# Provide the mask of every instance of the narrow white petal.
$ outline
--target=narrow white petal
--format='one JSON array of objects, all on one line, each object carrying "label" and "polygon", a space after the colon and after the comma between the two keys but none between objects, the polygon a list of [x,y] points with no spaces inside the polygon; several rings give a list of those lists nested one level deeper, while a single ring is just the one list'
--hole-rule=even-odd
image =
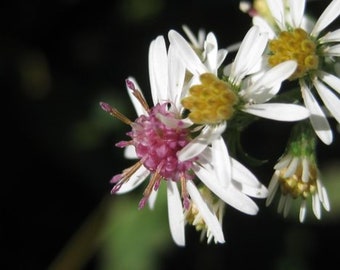
[{"label": "narrow white petal", "polygon": [[327,43],[336,42],[340,42],[340,29],[336,29],[338,30],[328,32],[327,34],[318,39],[318,43],[322,44]]},{"label": "narrow white petal", "polygon": [[318,73],[318,77],[324,82],[327,84],[338,93],[340,94],[340,78],[333,75],[329,73],[323,71],[319,71]]},{"label": "narrow white petal", "polygon": [[148,205],[151,210],[155,209],[154,208],[158,193],[158,190],[156,190],[152,189],[152,190],[147,201]]},{"label": "narrow white petal", "polygon": [[302,161],[302,174],[301,178],[303,182],[307,183],[309,179],[310,174],[309,167],[309,162],[307,158],[303,158]]},{"label": "narrow white petal", "polygon": [[292,198],[287,196],[287,197],[284,207],[283,212],[283,216],[286,218],[287,217],[289,212],[291,208],[293,198],[292,200]]},{"label": "narrow white petal", "polygon": [[225,188],[229,186],[230,185],[231,177],[231,162],[228,151],[227,147],[223,138],[220,135],[220,137],[212,142],[212,162],[215,169],[218,180],[220,182],[221,186]]},{"label": "narrow white petal", "polygon": [[231,68],[230,80],[237,84],[238,84],[253,66],[259,61],[262,54],[265,48],[268,39],[266,33],[261,33],[259,27],[253,25],[250,29],[245,36],[241,44],[237,54]]},{"label": "narrow white petal", "polygon": [[266,72],[247,88],[244,90],[245,92],[244,98],[248,100],[253,100],[257,103],[261,103],[265,102],[275,96],[280,89],[281,83],[291,75],[296,69],[297,65],[295,61],[290,60],[279,64],[275,66]]},{"label": "narrow white petal", "polygon": [[276,35],[274,31],[271,26],[270,26],[266,20],[259,16],[254,16],[252,20],[253,25],[255,25],[259,27],[261,32],[267,33],[268,34],[268,38],[271,39],[275,38]]},{"label": "narrow white petal", "polygon": [[327,144],[328,145],[332,143],[333,139],[333,135],[330,126],[326,117],[320,106],[317,101],[312,94],[310,90],[307,86],[304,81],[300,81],[302,96],[304,100],[305,105],[309,110],[311,114],[310,116],[310,120],[313,127],[317,135],[323,143]]},{"label": "narrow white petal", "polygon": [[267,0],[267,4],[273,17],[274,17],[275,22],[276,22],[281,30],[284,30],[285,28],[284,4],[282,3],[285,1],[279,0]]},{"label": "narrow white petal", "polygon": [[340,57],[340,44],[338,44],[336,45],[327,47],[323,50],[323,54],[327,56],[334,57]]},{"label": "narrow white petal", "polygon": [[267,188],[263,185],[261,184],[257,187],[250,186],[233,181],[233,183],[240,191],[249,196],[255,198],[265,198],[268,196],[268,192]]},{"label": "narrow white petal", "polygon": [[161,101],[167,100],[168,78],[168,63],[166,46],[165,41],[163,36],[159,36],[151,42],[149,49],[149,76],[153,103],[156,104]]},{"label": "narrow white petal", "polygon": [[317,218],[317,219],[321,219],[321,207],[319,199],[317,194],[314,194],[312,197],[312,207],[314,214]]},{"label": "narrow white petal", "polygon": [[196,48],[200,48],[200,45],[197,39],[193,33],[187,25],[183,25],[182,28],[192,45]]},{"label": "narrow white petal", "polygon": [[213,74],[217,74],[217,59],[218,47],[217,40],[215,36],[211,31],[210,33],[208,33],[204,46],[204,47],[206,54],[206,64],[208,68]]},{"label": "narrow white petal", "polygon": [[311,33],[311,35],[315,37],[319,35],[319,33],[323,30],[339,16],[340,12],[340,0],[333,0],[327,7],[321,15],[317,21]]},{"label": "narrow white petal", "polygon": [[220,243],[224,243],[225,241],[222,229],[222,227],[217,218],[215,214],[211,212],[211,211],[207,205],[202,198],[199,192],[196,187],[192,181],[187,181],[187,190],[193,202],[194,202],[198,209],[211,233],[212,233],[216,241]]},{"label": "narrow white petal", "polygon": [[180,246],[185,246],[185,225],[184,220],[185,220],[182,203],[181,198],[176,182],[172,181],[167,181],[167,192],[168,212],[169,224],[172,237],[175,243]]},{"label": "narrow white petal", "polygon": [[305,0],[290,0],[290,11],[291,11],[293,27],[295,28],[299,28],[301,25],[302,19],[304,14],[305,6]]},{"label": "narrow white petal", "polygon": [[[142,115],[146,115],[147,113],[147,112],[143,106],[141,104],[138,99],[134,96],[132,91],[130,90],[132,89],[127,88],[127,91],[130,98],[132,102],[136,112],[138,116]],[[136,80],[132,77],[128,77],[128,80],[132,82],[134,84],[135,88],[139,90],[143,97],[143,94],[140,87],[139,86]]]},{"label": "narrow white petal", "polygon": [[137,187],[149,176],[150,172],[150,171],[143,166],[141,166],[130,178],[127,182],[124,183],[116,193],[117,194],[123,194],[129,192]]},{"label": "narrow white petal", "polygon": [[242,164],[235,159],[233,158],[231,158],[231,162],[232,176],[233,180],[240,182],[242,184],[250,186],[256,188],[256,187],[260,187],[262,185],[253,173],[247,168]]},{"label": "narrow white petal", "polygon": [[275,170],[280,170],[286,168],[291,161],[292,157],[291,155],[284,155],[278,162],[274,167]]},{"label": "narrow white petal", "polygon": [[322,199],[321,201],[325,210],[328,211],[330,211],[330,204],[329,199],[328,197],[326,188],[323,186],[319,192],[320,193],[322,194]]},{"label": "narrow white petal", "polygon": [[185,69],[184,65],[176,51],[172,45],[170,45],[168,52],[168,68],[169,72],[168,76],[169,80],[167,100],[173,101],[175,105],[180,111],[181,105],[180,100],[182,99],[183,85],[185,77]]},{"label": "narrow white petal", "polygon": [[207,72],[207,69],[193,50],[184,38],[178,33],[174,30],[170,30],[168,34],[169,40],[171,44],[173,44],[181,58],[184,61],[185,65],[189,71],[193,74],[201,74]]},{"label": "narrow white petal", "polygon": [[219,125],[214,127],[210,126],[206,126],[197,137],[196,137],[177,153],[177,155],[180,161],[184,161],[192,158],[197,156],[214,140],[221,136],[221,135],[224,131],[226,127],[226,123],[223,123]]},{"label": "narrow white petal", "polygon": [[248,197],[237,189],[231,185],[226,189],[221,186],[219,182],[215,180],[214,175],[212,175],[204,168],[200,166],[194,165],[193,169],[195,173],[198,177],[208,188],[225,202],[231,206],[246,214],[253,215],[257,214],[258,210],[258,206]]},{"label": "narrow white petal", "polygon": [[307,208],[306,200],[303,200],[301,203],[300,207],[299,220],[302,224],[304,221],[306,216]]},{"label": "narrow white petal", "polygon": [[279,176],[280,171],[275,171],[270,181],[268,188],[268,196],[266,200],[266,206],[268,207],[270,205],[274,198],[279,187],[279,180],[278,182]]},{"label": "narrow white petal", "polygon": [[319,94],[324,104],[331,113],[338,123],[340,123],[340,99],[324,84],[317,80],[314,80],[313,83]]},{"label": "narrow white petal", "polygon": [[125,147],[124,152],[124,157],[128,159],[137,159],[138,157],[136,153],[135,148],[133,145],[127,145],[129,146]]},{"label": "narrow white petal", "polygon": [[300,158],[298,157],[293,157],[291,161],[288,167],[287,166],[287,171],[285,172],[284,177],[286,178],[290,177],[294,175],[300,162]]},{"label": "narrow white petal", "polygon": [[310,115],[309,111],[304,107],[299,105],[292,104],[272,103],[268,103],[264,104],[252,104],[242,109],[245,112],[261,117],[274,120],[281,121],[297,121],[302,120],[306,118]]}]

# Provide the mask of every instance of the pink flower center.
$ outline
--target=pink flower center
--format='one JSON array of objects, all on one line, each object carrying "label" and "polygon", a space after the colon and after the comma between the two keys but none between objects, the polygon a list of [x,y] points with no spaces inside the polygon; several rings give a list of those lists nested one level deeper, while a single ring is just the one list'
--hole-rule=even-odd
[{"label": "pink flower center", "polygon": [[187,179],[192,179],[195,177],[189,172],[192,166],[193,160],[179,161],[176,153],[189,143],[189,134],[187,129],[181,127],[181,121],[179,121],[177,127],[170,127],[164,124],[158,117],[160,115],[170,118],[175,118],[175,114],[167,110],[168,103],[161,104],[163,105],[158,104],[149,111],[149,115],[141,115],[132,125],[132,130],[128,134],[132,139],[132,143],[135,147],[137,155],[143,161],[143,165],[151,172],[153,173],[157,172],[160,176],[166,180],[178,181],[184,177]]}]

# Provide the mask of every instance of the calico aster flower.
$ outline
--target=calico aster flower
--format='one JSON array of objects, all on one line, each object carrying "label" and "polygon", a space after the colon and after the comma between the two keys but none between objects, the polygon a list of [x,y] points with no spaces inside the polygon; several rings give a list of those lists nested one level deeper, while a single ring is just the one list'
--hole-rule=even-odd
[{"label": "calico aster flower", "polygon": [[278,208],[278,213],[283,213],[284,217],[287,216],[293,203],[300,202],[300,208],[299,219],[301,223],[305,221],[307,210],[307,205],[308,199],[312,198],[312,207],[314,215],[319,219],[321,218],[321,204],[326,211],[330,211],[330,205],[326,189],[322,182],[316,160],[315,153],[316,141],[310,129],[302,128],[305,126],[300,126],[298,130],[294,129],[292,138],[285,153],[274,167],[275,171],[273,175],[268,188],[269,194],[266,201],[266,205],[269,206],[277,193],[281,193]]},{"label": "calico aster flower", "polygon": [[[289,78],[292,81],[296,79],[299,83],[303,100],[305,105],[310,112],[310,121],[316,133],[322,142],[326,144],[331,144],[333,140],[333,134],[327,118],[329,113],[339,124],[340,120],[340,101],[339,97],[340,91],[340,79],[331,71],[335,69],[337,59],[340,55],[340,28],[329,32],[325,29],[340,15],[340,0],[333,0],[323,12],[317,21],[310,26],[311,20],[306,20],[305,9],[305,0],[298,1],[292,0],[288,1],[282,0],[267,0],[267,5],[275,23],[269,22],[263,17],[259,16],[254,16],[253,21],[254,25],[258,25],[262,31],[268,33],[270,40],[268,62],[270,66],[276,66],[284,61],[291,60],[296,61],[298,65],[295,71]],[[321,104],[322,103],[326,108],[325,110]],[[309,21],[308,25],[304,22]]]},{"label": "calico aster flower", "polygon": [[[296,121],[308,117],[308,111],[301,106],[291,104],[265,103],[277,94],[280,88],[282,81],[287,78],[294,72],[297,64],[293,61],[287,61],[267,71],[264,75],[250,78],[246,77],[259,69],[261,62],[261,57],[267,43],[267,38],[265,34],[261,34],[257,27],[251,27],[241,44],[233,64],[226,67],[224,72],[228,80],[223,80],[218,77],[218,70],[225,58],[227,51],[218,49],[216,38],[212,33],[208,33],[206,44],[206,58],[201,60],[184,38],[174,30],[169,31],[169,41],[173,44],[189,72],[193,75],[188,93],[182,100],[183,107],[189,111],[188,117],[194,125],[202,127],[202,132],[179,153],[179,158],[184,161],[200,152],[223,132],[229,120],[233,117],[236,110],[240,110],[261,117],[283,121]],[[222,130],[219,134],[216,130]]]},{"label": "calico aster flower", "polygon": [[[240,191],[232,193],[232,189],[227,189],[228,183],[223,176],[224,170],[215,170],[213,163],[217,158],[221,165],[225,159],[223,148],[220,152],[212,151],[209,147],[197,155],[185,160],[180,160],[177,155],[191,140],[191,131],[184,119],[180,119],[183,108],[180,103],[181,93],[184,87],[185,68],[171,45],[167,51],[163,36],[158,38],[151,43],[149,53],[149,72],[152,97],[154,106],[149,107],[136,81],[132,78],[127,79],[127,89],[138,115],[136,120],[132,121],[103,101],[100,106],[107,112],[131,126],[131,131],[127,133],[131,140],[118,142],[117,146],[125,148],[126,157],[139,159],[134,165],[113,177],[112,181],[115,185],[111,192],[121,194],[130,191],[149,179],[139,205],[140,209],[148,202],[151,208],[154,204],[159,186],[164,181],[167,186],[167,195],[170,230],[175,243],[181,246],[185,245],[185,236],[184,232],[185,220],[184,211],[188,210],[190,206],[194,204],[205,224],[205,228],[209,233],[209,239],[214,238],[214,242],[225,243],[221,225],[214,211],[202,197],[196,186],[195,178],[197,175],[204,185],[215,193],[223,201],[250,214],[255,214],[258,210],[257,205]],[[234,161],[234,166],[228,167],[236,180],[241,178],[244,183],[245,194],[250,193],[256,193],[258,197],[265,197],[267,190],[246,168]],[[220,145],[220,140],[215,143]]]}]

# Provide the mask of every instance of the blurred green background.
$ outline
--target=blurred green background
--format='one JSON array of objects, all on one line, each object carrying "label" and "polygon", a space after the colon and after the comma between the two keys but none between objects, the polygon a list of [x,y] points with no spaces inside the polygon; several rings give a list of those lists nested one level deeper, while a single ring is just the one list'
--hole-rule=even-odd
[{"label": "blurred green background", "polygon": [[[136,210],[143,189],[125,195],[110,196],[110,178],[132,163],[123,158],[123,150],[114,147],[114,143],[124,139],[128,128],[101,110],[98,104],[101,100],[108,102],[133,119],[135,114],[126,92],[124,82],[126,76],[134,76],[147,95],[149,90],[147,54],[150,41],[160,34],[166,35],[170,28],[182,32],[181,25],[186,23],[196,34],[200,27],[215,33],[222,48],[242,39],[251,24],[250,18],[238,10],[238,1],[204,0],[189,1],[169,0],[145,0],[85,1],[77,0],[33,1],[15,0],[0,3],[0,83],[3,99],[4,171],[1,184],[0,255],[0,269],[38,269],[159,270],[180,268],[191,269],[246,269],[253,267],[260,269],[320,269],[338,262],[338,250],[332,246],[339,244],[340,184],[340,137],[337,132],[332,146],[319,145],[319,159],[325,185],[328,189],[332,209],[330,213],[323,212],[323,219],[317,222],[309,208],[307,223],[298,224],[298,214],[294,211],[290,218],[284,219],[276,213],[277,203],[266,209],[263,200],[257,200],[261,210],[257,216],[247,216],[231,208],[227,208],[224,221],[225,245],[209,245],[199,241],[199,234],[192,228],[186,228],[187,247],[181,249],[173,243],[169,232],[165,200],[160,195],[155,210]],[[266,165],[252,169],[263,183],[268,185],[272,172],[272,167],[283,151],[291,125],[264,120],[250,127],[244,135],[245,149],[258,158],[270,160]],[[330,1],[309,1],[308,8],[317,16]]]}]

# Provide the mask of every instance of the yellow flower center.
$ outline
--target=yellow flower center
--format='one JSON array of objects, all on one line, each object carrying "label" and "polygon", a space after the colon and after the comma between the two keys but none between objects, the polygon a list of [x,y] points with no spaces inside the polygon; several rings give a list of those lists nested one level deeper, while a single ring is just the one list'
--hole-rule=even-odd
[{"label": "yellow flower center", "polygon": [[292,80],[303,77],[310,71],[317,69],[319,62],[319,58],[316,52],[316,44],[303,29],[297,28],[290,32],[286,31],[281,32],[277,38],[270,41],[269,43],[269,47],[271,54],[268,61],[271,66],[275,66],[285,61],[290,60],[295,60],[298,65],[296,70],[289,79]]},{"label": "yellow flower center", "polygon": [[317,178],[317,172],[314,166],[310,166],[309,171],[309,176],[308,181],[304,182],[302,179],[302,167],[300,164],[292,176],[288,177],[284,177],[286,170],[281,170],[279,180],[281,184],[281,190],[284,195],[289,195],[293,197],[295,199],[302,196],[303,200],[312,195],[316,192],[317,186],[316,180]]},{"label": "yellow flower center", "polygon": [[216,124],[229,119],[232,117],[234,110],[233,106],[237,103],[238,99],[237,95],[231,90],[227,83],[219,79],[214,75],[210,73],[205,73],[200,76],[201,84],[192,86],[189,90],[189,95],[181,101],[184,108],[189,110],[189,117],[195,124]]}]

